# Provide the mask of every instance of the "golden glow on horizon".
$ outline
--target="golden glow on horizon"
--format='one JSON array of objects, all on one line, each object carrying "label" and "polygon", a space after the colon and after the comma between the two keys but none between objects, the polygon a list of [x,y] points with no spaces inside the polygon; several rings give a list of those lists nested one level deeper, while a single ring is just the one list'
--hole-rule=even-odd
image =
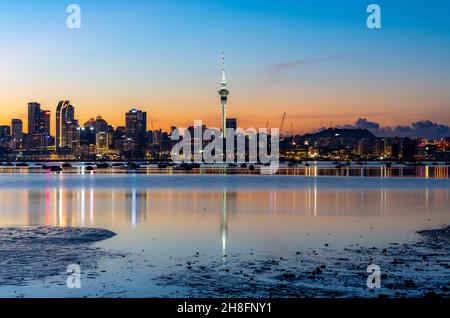
[{"label": "golden glow on horizon", "polygon": [[[331,107],[325,105],[305,102],[305,106],[297,106],[287,103],[285,108],[281,106],[273,107],[267,104],[256,105],[254,100],[238,102],[231,98],[228,117],[238,119],[238,126],[242,128],[265,128],[269,121],[269,128],[279,128],[282,119],[283,111],[287,112],[286,122],[284,128],[284,133],[290,132],[292,122],[295,133],[305,133],[323,127],[352,124],[359,118],[366,118],[380,123],[384,126],[407,125],[419,120],[426,119],[445,124],[450,122],[450,116],[439,113],[413,112],[401,113],[401,115],[394,111],[383,111],[381,107],[377,108],[381,112],[361,112],[356,105],[341,105],[337,104]],[[151,131],[152,125],[156,129],[169,130],[171,126],[186,127],[193,125],[194,120],[201,120],[209,127],[220,127],[220,102],[215,97],[201,103],[192,102],[196,107],[182,107],[187,103],[152,102],[140,103],[117,104],[106,102],[107,106],[97,102],[71,99],[76,111],[76,115],[82,125],[91,118],[101,115],[107,122],[115,127],[125,125],[125,114],[132,106],[147,111],[148,120],[147,127]],[[10,125],[13,118],[18,118],[22,119],[25,133],[27,129],[27,102],[15,103],[5,102],[0,99],[0,105],[18,105],[13,107],[0,107],[0,125]],[[36,100],[41,103],[43,109],[51,109],[51,129],[53,135],[55,131],[55,114],[57,101],[47,102],[37,99],[30,99],[30,101]]]}]

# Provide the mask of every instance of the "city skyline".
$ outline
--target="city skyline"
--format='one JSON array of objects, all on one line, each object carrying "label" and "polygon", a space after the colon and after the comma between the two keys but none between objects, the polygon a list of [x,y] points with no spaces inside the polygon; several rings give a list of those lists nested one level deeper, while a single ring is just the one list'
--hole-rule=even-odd
[{"label": "city skyline", "polygon": [[[76,135],[79,128],[84,129],[91,125],[96,126],[99,121],[113,128],[127,127],[129,115],[133,116],[138,113],[144,115],[139,120],[144,130],[139,133],[141,136],[150,124],[152,128],[151,131],[164,131],[160,126],[155,129],[154,120],[147,118],[147,112],[144,110],[138,110],[133,106],[125,115],[125,121],[116,125],[109,123],[103,118],[101,114],[94,116],[89,116],[82,126],[79,114],[75,112],[75,108],[69,100],[63,100],[58,102],[55,113],[56,124],[51,126],[51,110],[43,110],[41,103],[35,101],[28,103],[28,113],[24,120],[21,118],[15,118],[11,119],[11,124],[10,131],[14,131],[14,122],[21,121],[21,126],[25,121],[28,127],[27,134],[43,134],[50,138],[53,134],[55,137],[55,144],[57,148],[63,148],[68,146],[63,136],[67,133],[62,131],[65,124],[69,124],[72,135]],[[347,129],[367,129],[373,133],[378,137],[401,137],[422,138],[434,140],[446,138],[450,135],[450,126],[432,122],[428,120],[420,120],[409,125],[399,125],[392,127],[383,127],[379,123],[368,120],[365,118],[359,118],[354,123],[341,125],[331,122],[328,125],[321,120],[319,127],[313,126],[312,132],[305,132],[305,134],[319,132],[328,128]],[[227,117],[228,100],[230,93],[226,76],[225,61],[225,54],[223,51],[221,61],[221,68],[222,76],[218,93],[220,98],[220,124],[217,128],[223,131],[227,128],[255,128],[253,127],[243,127],[237,125],[237,117]],[[281,134],[302,135],[300,131],[294,129],[294,121],[290,122],[291,130],[282,130],[286,123],[286,117],[287,113],[285,112],[279,126],[274,127],[281,129]],[[164,132],[170,132],[176,125],[171,124],[169,129]],[[5,127],[9,125],[0,122],[0,126]],[[265,128],[269,128],[270,119],[268,120]],[[75,138],[73,142],[78,143],[80,138]],[[181,128],[187,128],[192,126],[189,124]],[[41,144],[47,144],[47,142],[40,141]],[[194,123],[197,119],[192,119]],[[131,135],[127,131],[126,135]],[[102,132],[107,131],[103,128]],[[212,122],[216,122],[213,118]],[[71,136],[66,138],[74,138]]]},{"label": "city skyline", "polygon": [[[52,1],[34,2],[22,1],[4,1],[0,6],[0,48],[0,84],[4,91],[0,97],[0,124],[10,124],[11,118],[21,118],[27,128],[25,105],[32,101],[40,102],[43,108],[53,110],[58,101],[70,99],[77,108],[80,123],[100,114],[115,126],[123,125],[122,114],[136,105],[149,113],[149,122],[166,131],[170,126],[187,127],[196,119],[201,119],[210,126],[221,127],[217,111],[217,79],[220,75],[219,56],[223,50],[227,55],[231,95],[229,100],[228,117],[238,117],[241,127],[252,127],[279,126],[283,113],[287,111],[287,123],[293,122],[296,133],[305,133],[318,128],[321,122],[326,126],[351,124],[359,118],[366,118],[386,126],[407,125],[424,119],[449,126],[450,76],[448,60],[450,24],[443,13],[450,9],[447,3],[431,1],[427,5],[402,1],[379,1],[383,15],[383,29],[370,31],[366,26],[366,3],[352,1],[303,3],[292,1],[273,2],[263,1],[211,1],[206,6],[203,2],[155,1],[151,3],[112,1],[107,5],[85,1],[78,2],[82,10],[83,27],[79,30],[67,30],[65,6]],[[15,29],[14,35],[6,30]],[[234,21],[228,24],[221,21]]]}]

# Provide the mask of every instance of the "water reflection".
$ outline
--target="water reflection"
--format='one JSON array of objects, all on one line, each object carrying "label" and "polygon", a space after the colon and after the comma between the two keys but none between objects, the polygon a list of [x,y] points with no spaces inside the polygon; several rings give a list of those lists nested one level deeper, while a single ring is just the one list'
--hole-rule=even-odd
[{"label": "water reflection", "polygon": [[[432,211],[448,208],[449,189],[400,190],[399,189],[359,190],[341,189],[337,191],[321,190],[315,185],[300,191],[263,191],[257,192],[224,190],[220,193],[199,191],[189,192],[180,191],[168,192],[151,191],[137,189],[118,191],[88,189],[45,189],[41,191],[0,191],[0,198],[2,205],[0,224],[5,224],[5,216],[12,216],[19,224],[28,225],[69,226],[93,226],[110,220],[112,225],[117,221],[121,225],[129,224],[133,228],[145,223],[148,215],[154,213],[162,215],[186,213],[191,216],[198,216],[202,205],[220,206],[222,237],[226,237],[227,227],[227,218],[229,213],[245,215],[263,215],[273,217],[287,215],[297,215],[317,217],[336,216],[358,216],[394,214],[405,213],[404,204],[415,205],[417,210]],[[88,219],[86,223],[86,211],[88,211]],[[130,216],[125,218],[124,212]],[[26,215],[25,220],[19,218]]]},{"label": "water reflection", "polygon": [[225,189],[222,193],[222,207],[221,228],[222,248],[222,255],[225,262],[226,254],[226,250],[228,226],[227,204],[227,193]]},{"label": "water reflection", "polygon": [[[424,162],[426,163],[393,164],[390,166],[382,162],[351,163],[350,165],[336,164],[329,162],[312,162],[290,167],[284,164],[281,165],[278,171],[278,175],[304,176],[324,176],[369,177],[386,178],[405,177],[435,179],[450,179],[450,165],[444,162],[438,163]],[[99,173],[107,175],[137,174],[144,175],[164,174],[169,175],[177,174],[222,175],[228,174],[233,175],[249,175],[261,173],[261,167],[257,166],[255,170],[250,170],[247,168],[209,165],[187,171],[176,169],[172,167],[164,168],[159,168],[155,165],[142,165],[142,167],[131,172],[127,169],[114,167],[107,169],[97,169],[94,171],[86,171],[86,167],[81,163],[75,163],[72,168],[64,168],[64,174],[94,175]],[[0,173],[5,174],[11,173],[20,174],[51,174],[48,170],[38,169],[34,166],[26,168],[0,166]]]},{"label": "water reflection", "polygon": [[183,189],[161,190],[133,187],[128,189],[85,187],[81,188],[49,187],[41,189],[0,189],[0,226],[81,226],[107,228],[123,234],[137,232],[166,239],[166,244],[211,244],[215,241],[216,250],[220,247],[222,258],[243,242],[254,239],[266,244],[273,244],[279,236],[298,237],[306,232],[321,235],[335,229],[346,235],[366,224],[377,222],[384,228],[400,231],[403,226],[418,227],[429,224],[429,218],[438,225],[450,222],[449,200],[450,188],[399,189],[383,187],[367,189],[347,188],[321,188],[314,180],[311,185],[300,189],[284,190],[238,190],[226,189],[218,190]]},{"label": "water reflection", "polygon": [[[288,215],[314,217],[339,216],[377,216],[402,214],[407,212],[406,205],[411,206],[414,211],[437,211],[448,208],[450,189],[390,189],[386,188],[376,189],[339,189],[335,190],[319,189],[315,183],[310,187],[296,191],[236,191],[224,190],[220,192],[199,190],[195,191],[168,191],[142,190],[134,188],[130,190],[82,189],[47,188],[41,191],[31,190],[0,191],[0,199],[2,203],[0,225],[12,221],[7,218],[12,217],[15,223],[26,225],[69,226],[93,226],[107,222],[123,224],[134,228],[146,222],[150,214],[161,215],[187,215],[198,219],[203,206],[210,206],[209,212],[220,211],[221,229],[222,237],[226,239],[227,227],[227,219],[230,213],[234,215],[269,216],[273,217]],[[86,211],[88,211],[88,220],[86,220]]]}]

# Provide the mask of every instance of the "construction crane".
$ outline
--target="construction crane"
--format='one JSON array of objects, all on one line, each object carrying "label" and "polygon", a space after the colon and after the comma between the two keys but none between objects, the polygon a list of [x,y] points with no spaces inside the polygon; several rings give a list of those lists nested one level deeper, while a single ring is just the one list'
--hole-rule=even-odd
[{"label": "construction crane", "polygon": [[280,134],[281,136],[282,132],[284,126],[286,115],[287,113],[285,112],[283,116],[283,117],[280,128]]},{"label": "construction crane", "polygon": [[268,129],[270,120],[268,120],[266,124],[266,129]]}]

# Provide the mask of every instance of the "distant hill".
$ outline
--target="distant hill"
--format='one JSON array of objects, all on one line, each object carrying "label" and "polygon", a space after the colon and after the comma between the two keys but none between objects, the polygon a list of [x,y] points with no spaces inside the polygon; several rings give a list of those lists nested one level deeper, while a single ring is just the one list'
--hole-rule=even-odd
[{"label": "distant hill", "polygon": [[333,138],[340,137],[344,138],[361,139],[374,139],[377,137],[367,129],[346,129],[330,128],[325,130],[324,130],[317,133],[304,135],[303,138],[309,139],[320,138]]}]

